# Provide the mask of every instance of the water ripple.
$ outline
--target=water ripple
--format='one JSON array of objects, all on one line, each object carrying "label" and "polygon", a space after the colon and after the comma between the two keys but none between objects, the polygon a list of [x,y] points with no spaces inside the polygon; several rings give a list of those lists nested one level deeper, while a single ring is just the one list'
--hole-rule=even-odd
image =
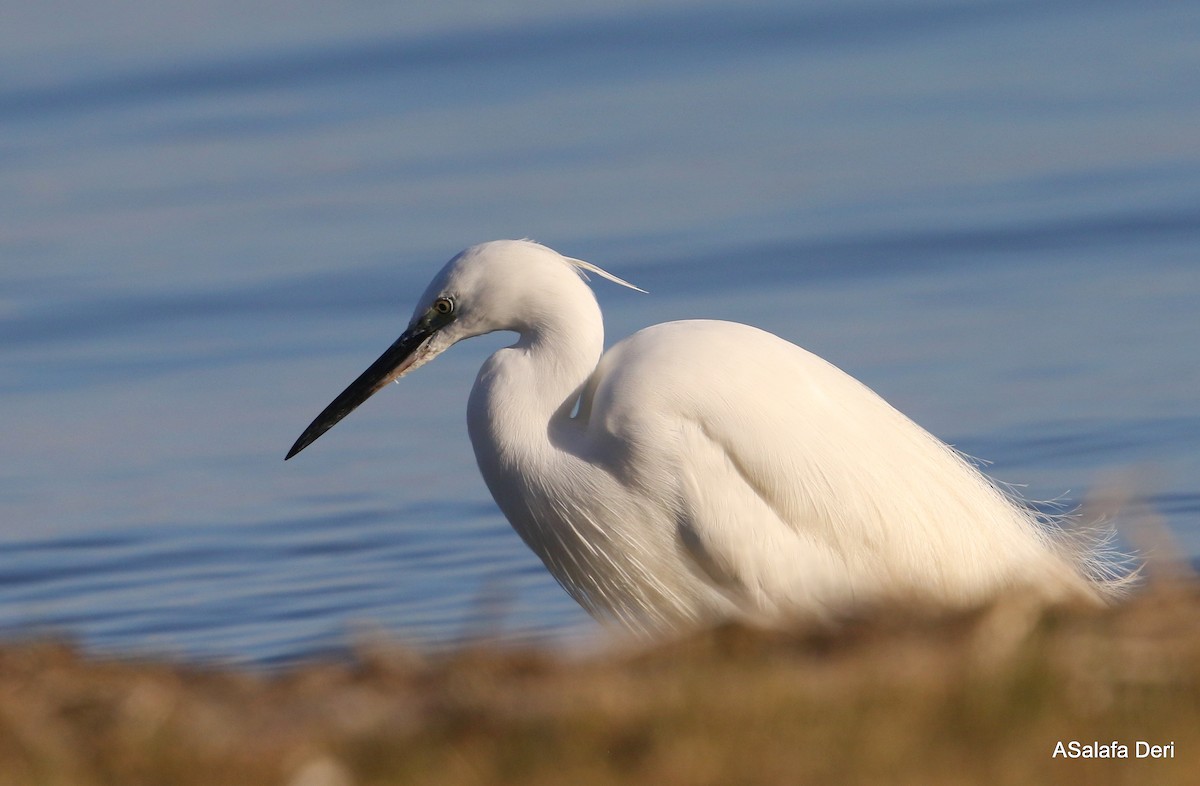
[{"label": "water ripple", "polygon": [[898,36],[927,35],[947,26],[982,24],[1027,12],[1036,5],[1001,0],[967,4],[942,2],[852,5],[838,8],[799,8],[789,4],[761,6],[714,6],[557,21],[498,30],[468,30],[418,38],[368,38],[301,50],[184,65],[169,65],[153,72],[121,74],[46,88],[0,92],[0,120],[17,116],[106,111],[133,104],[294,87],[400,73],[472,68],[484,72],[515,63],[559,72],[581,61],[606,67],[608,78],[623,76],[646,60],[661,68],[665,61],[694,62],[698,52],[727,59],[755,56],[780,48],[814,52],[858,42],[895,41]]}]

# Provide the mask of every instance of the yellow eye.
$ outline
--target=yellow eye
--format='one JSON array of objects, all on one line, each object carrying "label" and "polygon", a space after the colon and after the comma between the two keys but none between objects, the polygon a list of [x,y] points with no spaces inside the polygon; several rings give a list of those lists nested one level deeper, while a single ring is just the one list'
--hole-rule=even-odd
[{"label": "yellow eye", "polygon": [[441,297],[433,302],[433,308],[439,315],[447,315],[452,313],[454,309],[454,304],[452,300],[446,297]]}]

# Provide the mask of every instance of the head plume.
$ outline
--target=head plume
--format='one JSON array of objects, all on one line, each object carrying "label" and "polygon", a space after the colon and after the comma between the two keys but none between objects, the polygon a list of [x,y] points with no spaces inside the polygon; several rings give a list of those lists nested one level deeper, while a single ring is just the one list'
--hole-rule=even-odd
[{"label": "head plume", "polygon": [[581,260],[563,256],[564,260],[571,264],[585,281],[589,280],[587,273],[592,273],[612,282],[642,293],[647,293],[647,291],[620,278],[591,263]]}]

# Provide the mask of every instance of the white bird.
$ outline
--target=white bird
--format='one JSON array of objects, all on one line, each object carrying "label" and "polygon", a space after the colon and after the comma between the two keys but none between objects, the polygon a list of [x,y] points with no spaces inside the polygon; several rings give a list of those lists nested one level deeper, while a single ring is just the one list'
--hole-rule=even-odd
[{"label": "white bird", "polygon": [[287,454],[290,459],[386,384],[417,368],[462,339],[497,331],[513,331],[518,340],[484,362],[468,399],[468,427],[478,466],[501,511],[566,591],[592,615],[642,633],[733,617],[767,621],[794,616],[826,617],[863,603],[911,599],[954,607],[979,603],[1007,589],[1021,587],[1051,601],[1079,599],[1101,602],[1119,589],[1096,545],[1080,544],[988,480],[963,457],[910,420],[857,380],[804,349],[754,327],[722,321],[674,321],[640,330],[603,354],[603,320],[585,273],[638,289],[597,267],[526,240],[501,240],[470,247],[450,260],[425,291],[401,337],[315,419]]}]

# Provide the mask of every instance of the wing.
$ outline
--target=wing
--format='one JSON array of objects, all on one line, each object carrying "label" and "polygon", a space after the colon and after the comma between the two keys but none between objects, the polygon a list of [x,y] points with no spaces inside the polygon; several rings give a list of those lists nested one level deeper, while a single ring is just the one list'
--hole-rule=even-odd
[{"label": "wing", "polygon": [[746,610],[771,614],[781,605],[815,607],[854,592],[846,558],[854,559],[854,549],[848,549],[844,507],[830,504],[836,472],[827,455],[837,450],[837,437],[821,425],[845,419],[846,386],[856,394],[861,385],[815,356],[763,331],[733,323],[694,321],[661,324],[640,332],[610,350],[601,363],[592,395],[585,398],[588,414],[614,447],[609,450],[625,485],[641,484],[649,500],[668,499],[677,542],[698,573]]},{"label": "wing", "polygon": [[964,460],[856,380],[820,358],[773,335],[746,326],[719,322],[678,322],[647,328],[614,349],[598,371],[607,372],[595,392],[594,418],[624,451],[617,470],[627,472],[626,483],[643,482],[649,498],[670,497],[679,546],[699,573],[750,612],[771,615],[786,607],[818,613],[853,600],[903,594],[969,602],[1013,577],[1046,565],[1046,542],[1033,523]]}]

